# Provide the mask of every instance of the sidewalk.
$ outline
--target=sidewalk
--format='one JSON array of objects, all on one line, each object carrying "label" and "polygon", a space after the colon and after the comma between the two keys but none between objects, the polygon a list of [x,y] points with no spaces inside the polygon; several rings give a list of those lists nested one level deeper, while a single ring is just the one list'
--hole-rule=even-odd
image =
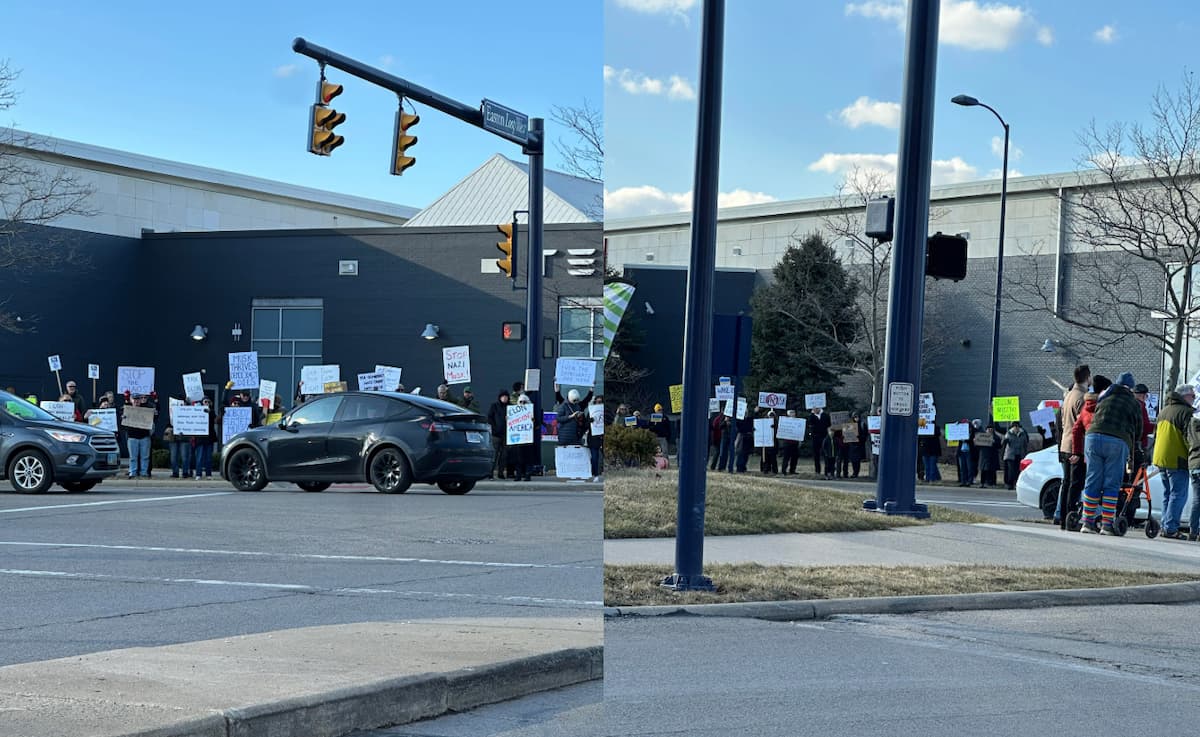
[{"label": "sidewalk", "polygon": [[285,735],[324,737],[408,722],[601,678],[603,625],[599,616],[585,620],[559,618],[438,620],[340,625],[281,631],[161,647],[127,649],[0,668],[0,737],[135,737],[247,737]]}]

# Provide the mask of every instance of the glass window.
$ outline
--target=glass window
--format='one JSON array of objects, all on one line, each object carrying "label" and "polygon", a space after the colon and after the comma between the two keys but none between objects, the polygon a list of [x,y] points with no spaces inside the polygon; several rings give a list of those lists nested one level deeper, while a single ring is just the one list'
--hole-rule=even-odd
[{"label": "glass window", "polygon": [[251,346],[251,350],[259,352],[260,357],[267,356],[277,356],[281,354],[279,341],[269,340],[253,340]]},{"label": "glass window", "polygon": [[252,339],[277,339],[280,334],[280,309],[253,309]]},{"label": "glass window", "polygon": [[312,401],[297,409],[290,415],[289,423],[302,425],[328,423],[332,422],[342,401],[342,397],[325,397]]},{"label": "glass window", "polygon": [[318,340],[296,340],[291,342],[295,356],[314,357],[320,358],[322,354],[322,341]]},{"label": "glass window", "polygon": [[375,396],[353,396],[345,398],[339,421],[344,422],[348,421],[379,420],[390,416],[393,412],[396,402],[383,397]]},{"label": "glass window", "polygon": [[309,339],[319,339],[323,337],[323,309],[282,309],[281,338]]},{"label": "glass window", "polygon": [[559,321],[559,355],[568,358],[591,358],[598,359],[603,356],[603,306],[602,299],[593,297],[560,298]]}]

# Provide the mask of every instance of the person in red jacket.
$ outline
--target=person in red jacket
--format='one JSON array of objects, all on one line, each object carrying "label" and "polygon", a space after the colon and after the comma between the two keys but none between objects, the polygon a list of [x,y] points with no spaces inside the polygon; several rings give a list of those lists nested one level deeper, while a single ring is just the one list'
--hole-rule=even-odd
[{"label": "person in red jacket", "polygon": [[[1093,391],[1084,394],[1084,402],[1073,426],[1069,431],[1071,450],[1068,461],[1072,466],[1072,479],[1077,472],[1080,476],[1086,476],[1086,467],[1084,451],[1086,431],[1091,426],[1097,407],[1099,393],[1107,389],[1111,382],[1105,377],[1098,375],[1093,378]],[[1067,530],[1065,522],[1067,513],[1077,508],[1080,501],[1080,491],[1071,489],[1063,510],[1063,518],[1059,526]]]},{"label": "person in red jacket", "polygon": [[709,451],[710,457],[709,466],[709,470],[716,470],[720,455],[721,440],[723,433],[723,416],[719,410],[710,418]]}]

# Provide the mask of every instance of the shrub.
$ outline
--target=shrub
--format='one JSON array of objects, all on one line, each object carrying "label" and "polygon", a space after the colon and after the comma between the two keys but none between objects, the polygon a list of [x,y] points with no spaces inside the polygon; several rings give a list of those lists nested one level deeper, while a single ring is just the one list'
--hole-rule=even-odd
[{"label": "shrub", "polygon": [[170,451],[166,449],[153,449],[151,452],[151,467],[169,469],[170,467]]},{"label": "shrub", "polygon": [[615,423],[605,429],[604,452],[606,460],[610,463],[628,467],[650,465],[659,446],[656,436],[648,430]]}]

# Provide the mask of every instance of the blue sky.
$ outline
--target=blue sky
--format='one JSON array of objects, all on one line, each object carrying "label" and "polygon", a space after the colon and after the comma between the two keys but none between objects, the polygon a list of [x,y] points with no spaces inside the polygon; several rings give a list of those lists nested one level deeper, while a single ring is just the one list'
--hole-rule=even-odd
[{"label": "blue sky", "polygon": [[[546,117],[550,141],[564,134],[548,121],[551,105],[579,106],[585,98],[598,108],[603,97],[600,1],[530,0],[519,5],[481,1],[426,3],[273,1],[188,3],[58,0],[48,3],[6,3],[0,57],[23,72],[16,86],[22,95],[0,124],[80,142],[417,207],[425,206],[497,152],[522,160],[519,147],[419,105],[418,144],[410,150],[418,162],[398,178],[388,173],[396,96],[331,68],[326,75],[346,88],[332,104],[348,118],[338,129],[347,142],[327,158],[306,152],[308,116],[318,76],[317,62],[291,51],[292,39],[298,35],[474,106],[485,96],[532,116]],[[550,145],[546,165],[556,169],[561,161]]]},{"label": "blue sky", "polygon": [[[1000,176],[1003,128],[987,110],[949,104],[954,94],[967,93],[995,107],[1012,125],[1010,174],[1033,175],[1075,170],[1082,153],[1077,134],[1090,123],[1147,122],[1150,98],[1160,84],[1176,89],[1190,58],[1200,20],[1194,0],[1001,0],[981,2],[942,0],[933,167],[934,185]],[[902,81],[904,0],[737,0],[727,3],[720,191],[722,206],[830,195],[854,166],[894,171]],[[605,0],[606,218],[690,209],[699,69],[700,2],[696,0]]]}]

